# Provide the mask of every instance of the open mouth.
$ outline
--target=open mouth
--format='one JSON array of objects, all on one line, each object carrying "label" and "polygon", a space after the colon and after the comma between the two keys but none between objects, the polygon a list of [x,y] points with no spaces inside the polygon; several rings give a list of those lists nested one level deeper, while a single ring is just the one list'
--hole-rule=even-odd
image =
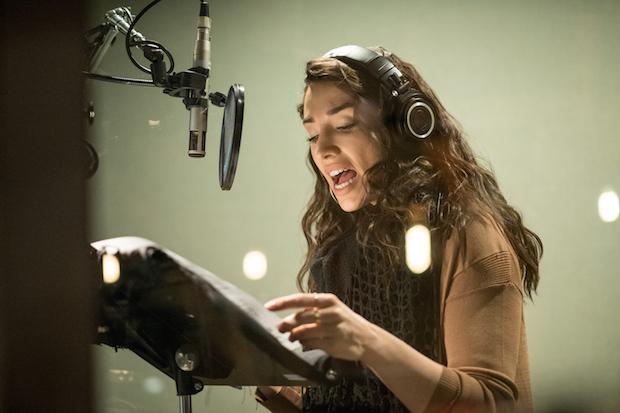
[{"label": "open mouth", "polygon": [[350,169],[338,169],[340,170],[335,170],[330,173],[334,183],[334,188],[338,190],[343,189],[351,184],[355,178],[356,178],[357,174],[354,170]]}]

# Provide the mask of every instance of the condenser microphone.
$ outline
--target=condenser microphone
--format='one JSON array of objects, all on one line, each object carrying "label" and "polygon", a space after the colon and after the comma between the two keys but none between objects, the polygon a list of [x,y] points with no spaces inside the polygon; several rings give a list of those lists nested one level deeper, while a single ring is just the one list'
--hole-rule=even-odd
[{"label": "condenser microphone", "polygon": [[188,155],[191,157],[205,157],[205,152],[208,111],[208,79],[211,65],[210,58],[210,33],[211,23],[209,15],[209,8],[206,0],[201,0],[197,31],[197,35],[193,57],[193,66],[192,70],[204,74],[206,78],[204,90],[192,90],[189,97],[192,102],[188,107],[190,115],[189,120],[189,142]]}]

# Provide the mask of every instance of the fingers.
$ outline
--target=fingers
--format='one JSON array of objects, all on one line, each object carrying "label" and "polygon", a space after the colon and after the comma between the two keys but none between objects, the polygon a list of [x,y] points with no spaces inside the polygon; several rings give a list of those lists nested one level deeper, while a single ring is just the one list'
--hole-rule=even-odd
[{"label": "fingers", "polygon": [[308,339],[300,340],[301,344],[303,344],[305,348],[314,349],[321,349],[326,350],[327,347],[330,340],[333,340],[330,338],[310,338],[312,339]]},{"label": "fingers", "polygon": [[340,314],[340,312],[327,309],[312,308],[301,311],[299,311],[284,318],[277,327],[280,332],[287,332],[301,325],[313,323],[325,325],[336,324],[342,321]]},{"label": "fingers", "polygon": [[335,304],[340,300],[333,294],[313,294],[299,293],[277,298],[270,301],[265,304],[266,308],[272,311],[277,311],[294,308],[302,308],[313,307],[324,308]]},{"label": "fingers", "polygon": [[257,386],[257,390],[260,392],[263,397],[263,399],[268,399],[278,394],[282,390],[282,386]]},{"label": "fingers", "polygon": [[347,314],[346,307],[341,302],[336,295],[330,293],[312,294],[301,293],[277,298],[268,302],[264,305],[268,310],[275,311],[290,309],[303,309],[284,318],[277,327],[281,333],[289,332],[289,341],[297,341],[309,348],[319,348],[326,351],[337,344],[338,330],[342,322],[346,322]]},{"label": "fingers", "polygon": [[330,329],[326,329],[325,326],[314,324],[305,324],[291,330],[289,337],[289,341],[294,341],[298,340],[304,343],[308,340],[317,340],[321,341],[331,338]]}]

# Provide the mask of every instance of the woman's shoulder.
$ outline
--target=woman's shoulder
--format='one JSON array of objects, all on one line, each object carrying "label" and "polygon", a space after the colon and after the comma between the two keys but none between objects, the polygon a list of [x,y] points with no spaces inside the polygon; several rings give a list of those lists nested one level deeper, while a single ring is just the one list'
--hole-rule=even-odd
[{"label": "woman's shoulder", "polygon": [[460,229],[453,230],[445,245],[441,273],[442,296],[446,301],[448,292],[452,297],[462,296],[472,291],[502,285],[511,285],[516,287],[523,297],[521,268],[518,257],[502,227],[492,215],[487,213],[474,216]]},{"label": "woman's shoulder", "polygon": [[456,228],[451,231],[444,245],[444,265],[447,264],[450,268],[452,274],[457,273],[466,269],[477,263],[483,262],[493,257],[501,256],[516,263],[517,259],[516,255],[506,234],[499,223],[490,212],[482,212],[469,218],[462,228]]}]

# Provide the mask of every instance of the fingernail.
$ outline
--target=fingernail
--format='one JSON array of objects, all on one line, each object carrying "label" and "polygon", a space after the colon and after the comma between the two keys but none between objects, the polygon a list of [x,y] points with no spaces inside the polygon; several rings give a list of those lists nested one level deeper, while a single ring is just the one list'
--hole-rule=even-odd
[{"label": "fingernail", "polygon": [[264,304],[264,307],[268,309],[273,306],[276,302],[275,300],[272,300],[268,301],[268,302]]}]

